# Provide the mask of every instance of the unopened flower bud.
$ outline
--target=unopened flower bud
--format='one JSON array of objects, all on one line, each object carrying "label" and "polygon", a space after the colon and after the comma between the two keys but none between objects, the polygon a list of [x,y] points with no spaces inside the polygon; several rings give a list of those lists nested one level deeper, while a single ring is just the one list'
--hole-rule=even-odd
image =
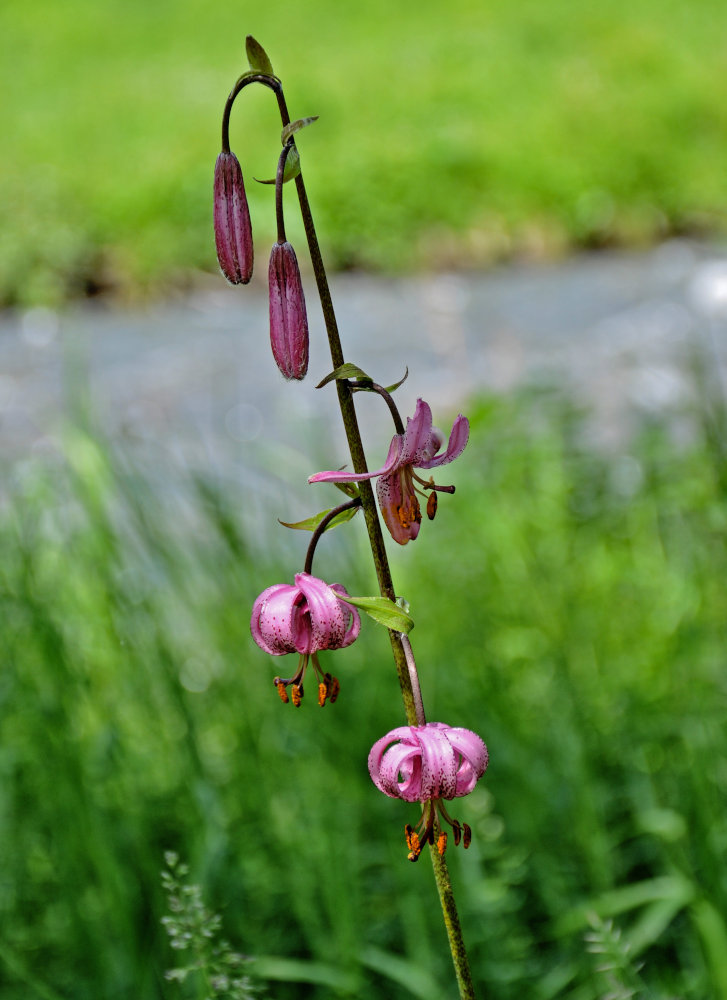
[{"label": "unopened flower bud", "polygon": [[253,270],[253,244],[250,217],[240,165],[234,153],[222,151],[218,156],[215,167],[214,184],[214,226],[217,255],[220,267],[227,280],[233,284],[246,284],[250,281]]},{"label": "unopened flower bud", "polygon": [[297,259],[291,243],[274,243],[271,253],[269,268],[270,331],[272,351],[279,369],[286,379],[303,379],[308,369],[309,338],[304,293]]}]

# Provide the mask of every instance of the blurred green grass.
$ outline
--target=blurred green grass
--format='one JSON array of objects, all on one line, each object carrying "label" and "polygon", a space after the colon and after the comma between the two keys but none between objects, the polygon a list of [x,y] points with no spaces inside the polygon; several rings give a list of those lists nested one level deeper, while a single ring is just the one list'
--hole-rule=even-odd
[{"label": "blurred green grass", "polygon": [[[721,0],[589,4],[455,0],[447,6],[425,0],[413,7],[376,1],[361,5],[318,0],[312,3],[213,7],[199,0],[140,2],[69,0],[65,3],[5,1],[0,9],[0,133],[3,137],[0,184],[0,304],[54,302],[99,290],[163,292],[188,281],[195,270],[216,271],[211,226],[211,180],[224,100],[244,64],[244,36],[250,31],[264,44],[284,81],[292,115],[320,114],[320,121],[300,137],[303,164],[325,255],[332,265],[394,271],[419,267],[480,266],[518,254],[553,255],[573,247],[644,243],[673,232],[725,232],[727,184],[722,166],[727,116],[721,89],[725,8]],[[260,261],[273,239],[273,194],[251,180],[273,175],[279,129],[270,93],[245,94],[233,115],[232,138],[247,179]]]},{"label": "blurred green grass", "polygon": [[[371,743],[403,717],[386,634],[369,622],[357,643],[325,661],[342,680],[341,698],[321,711],[309,696],[299,711],[280,703],[270,680],[281,664],[257,650],[249,635],[249,610],[256,593],[299,569],[307,539],[291,532],[287,558],[271,555],[260,524],[245,524],[245,486],[177,469],[161,491],[125,455],[75,426],[55,464],[27,458],[9,474],[0,513],[0,610],[4,652],[0,683],[0,977],[3,1000],[184,996],[162,976],[174,962],[159,921],[164,911],[158,876],[166,849],[186,858],[235,947],[260,958],[259,969],[275,997],[452,996],[451,970],[429,861],[408,864],[402,831],[413,810],[376,793],[364,764]],[[476,982],[487,997],[593,1000],[604,995],[584,944],[588,911],[615,919],[633,948],[651,997],[727,997],[727,891],[725,601],[727,511],[722,454],[699,424],[691,445],[677,449],[664,426],[646,425],[622,455],[604,457],[588,446],[582,416],[556,393],[532,393],[473,404],[471,444],[451,473],[458,487],[415,543],[392,553],[394,577],[418,624],[413,633],[428,716],[479,731],[491,747],[491,765],[480,787],[454,810],[475,829],[470,851],[450,850],[450,861]],[[356,521],[323,540],[315,570],[361,594],[374,588],[361,525]]]}]

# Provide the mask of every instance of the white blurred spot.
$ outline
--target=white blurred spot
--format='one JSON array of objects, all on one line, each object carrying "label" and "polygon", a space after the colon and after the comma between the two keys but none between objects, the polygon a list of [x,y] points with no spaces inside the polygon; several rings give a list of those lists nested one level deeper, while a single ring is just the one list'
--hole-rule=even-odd
[{"label": "white blurred spot", "polygon": [[59,329],[59,317],[53,310],[43,307],[36,307],[28,310],[23,314],[21,321],[21,338],[28,345],[35,348],[44,348],[50,345],[57,336]]},{"label": "white blurred spot", "polygon": [[692,302],[696,309],[706,315],[715,318],[727,318],[727,260],[720,260],[706,263],[700,267],[691,283],[689,291]]}]

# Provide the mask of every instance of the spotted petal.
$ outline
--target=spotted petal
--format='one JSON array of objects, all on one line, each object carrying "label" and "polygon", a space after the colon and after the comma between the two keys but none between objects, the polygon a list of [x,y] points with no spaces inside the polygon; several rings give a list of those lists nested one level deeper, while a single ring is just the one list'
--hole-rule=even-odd
[{"label": "spotted petal", "polygon": [[398,727],[374,744],[369,755],[368,765],[372,780],[380,790],[391,797],[398,797],[408,801],[425,801],[437,798],[451,799],[469,793],[486,769],[488,760],[487,750],[481,739],[470,730],[450,727],[441,723],[430,723],[422,727]]}]

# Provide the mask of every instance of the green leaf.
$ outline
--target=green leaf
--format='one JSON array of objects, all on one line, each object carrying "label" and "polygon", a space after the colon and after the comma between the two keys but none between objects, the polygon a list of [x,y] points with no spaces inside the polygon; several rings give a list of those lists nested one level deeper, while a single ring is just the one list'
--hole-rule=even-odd
[{"label": "green leaf", "polygon": [[269,58],[260,43],[252,36],[248,35],[246,39],[246,52],[249,64],[253,73],[271,76],[275,75]]},{"label": "green leaf", "polygon": [[402,379],[392,385],[385,388],[388,393],[392,393],[404,383],[408,377],[408,367],[407,365],[404,376],[403,375]]},{"label": "green leaf", "polygon": [[284,147],[289,139],[300,130],[318,120],[319,115],[302,118],[290,123],[283,128],[281,135],[281,142]]},{"label": "green leaf", "polygon": [[[297,148],[292,146],[286,160],[283,175],[283,183],[295,178],[301,173],[299,154]],[[276,178],[262,180],[254,178],[258,183],[272,185],[276,184]]]},{"label": "green leaf", "polygon": [[334,483],[333,485],[352,499],[360,496],[360,489],[353,483]]},{"label": "green leaf", "polygon": [[324,378],[315,388],[320,388],[334,380],[346,378],[355,378],[364,380],[372,383],[373,379],[357,366],[351,363],[344,363]]},{"label": "green leaf", "polygon": [[[318,526],[333,508],[329,508],[319,513],[301,521],[293,523],[284,522],[279,519],[280,524],[291,529],[315,531]],[[348,521],[356,514],[360,507],[353,507],[353,508],[340,512],[327,526],[325,530],[328,530],[336,526]]]},{"label": "green leaf", "polygon": [[340,599],[366,612],[372,619],[390,629],[407,634],[414,626],[414,622],[410,615],[396,603],[384,597],[355,597],[338,595]]}]

